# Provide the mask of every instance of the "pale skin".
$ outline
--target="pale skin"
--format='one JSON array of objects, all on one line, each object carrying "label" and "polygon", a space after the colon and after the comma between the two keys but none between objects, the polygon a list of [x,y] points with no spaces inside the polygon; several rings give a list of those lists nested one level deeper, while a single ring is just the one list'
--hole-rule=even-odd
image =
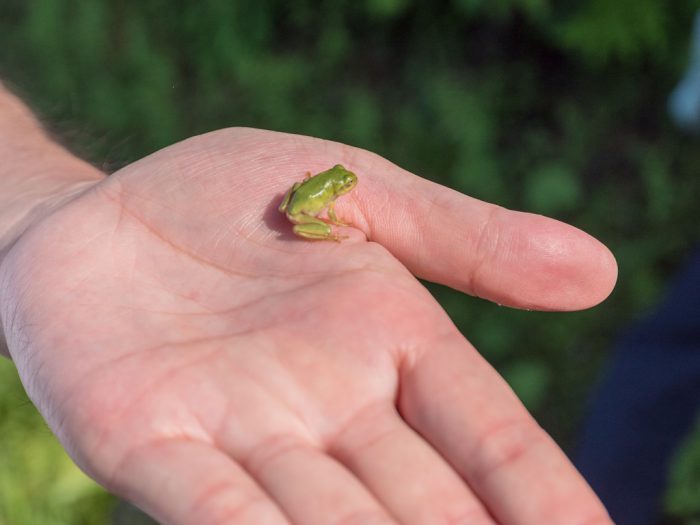
[{"label": "pale skin", "polygon": [[[611,252],[587,234],[551,219],[507,210],[471,198],[418,177],[366,151],[322,140],[250,129],[228,129],[189,139],[136,162],[108,178],[49,142],[20,104],[0,89],[0,197],[15,208],[1,207],[0,313],[8,347],[29,395],[75,461],[98,481],[167,524],[304,525],[405,524],[610,525],[605,509],[553,441],[541,430],[500,377],[457,330],[415,275],[513,307],[566,310],[590,307],[608,296],[617,275]],[[351,225],[343,242],[308,242],[291,234],[289,221],[276,210],[285,192],[308,170],[315,174],[339,163],[358,174],[362,183],[337,202],[338,216]]]}]

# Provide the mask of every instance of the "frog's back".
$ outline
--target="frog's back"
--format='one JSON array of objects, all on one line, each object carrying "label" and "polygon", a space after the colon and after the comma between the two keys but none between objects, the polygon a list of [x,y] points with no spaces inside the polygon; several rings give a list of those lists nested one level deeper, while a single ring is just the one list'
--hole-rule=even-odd
[{"label": "frog's back", "polygon": [[289,204],[288,209],[290,213],[307,212],[319,212],[328,206],[329,202],[334,199],[334,179],[331,170],[320,173],[304,181],[292,197]]}]

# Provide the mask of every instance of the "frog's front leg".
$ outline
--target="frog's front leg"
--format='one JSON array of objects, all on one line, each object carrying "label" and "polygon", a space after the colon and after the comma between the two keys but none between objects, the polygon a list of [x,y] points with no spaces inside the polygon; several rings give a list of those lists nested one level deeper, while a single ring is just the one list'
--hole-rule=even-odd
[{"label": "frog's front leg", "polygon": [[283,213],[286,212],[288,206],[292,196],[297,189],[302,185],[297,181],[287,192],[284,197],[282,202],[278,208],[278,212],[279,211]]},{"label": "frog's front leg", "polygon": [[331,227],[321,219],[305,214],[300,214],[294,218],[296,224],[294,225],[293,230],[294,233],[299,236],[310,239],[325,240],[332,240],[339,241],[340,237],[332,232]]},{"label": "frog's front leg", "polygon": [[330,218],[330,222],[333,224],[341,226],[348,226],[349,224],[350,223],[345,223],[339,220],[336,215],[334,208],[334,201],[331,201],[328,206],[328,217]]}]

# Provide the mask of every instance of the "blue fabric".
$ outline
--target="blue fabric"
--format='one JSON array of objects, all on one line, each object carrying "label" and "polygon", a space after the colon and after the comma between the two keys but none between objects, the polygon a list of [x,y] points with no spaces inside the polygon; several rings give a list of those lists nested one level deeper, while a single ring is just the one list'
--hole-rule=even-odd
[{"label": "blue fabric", "polygon": [[700,250],[697,250],[672,285],[667,295],[655,312],[631,329],[621,340],[605,379],[598,390],[582,435],[575,463],[604,502],[617,525],[649,525],[657,523],[670,460],[678,445],[693,427],[700,405]]},{"label": "blue fabric", "polygon": [[669,101],[669,112],[675,124],[680,128],[690,132],[700,133],[700,11],[696,16],[691,40],[689,66],[683,78],[671,95]]}]

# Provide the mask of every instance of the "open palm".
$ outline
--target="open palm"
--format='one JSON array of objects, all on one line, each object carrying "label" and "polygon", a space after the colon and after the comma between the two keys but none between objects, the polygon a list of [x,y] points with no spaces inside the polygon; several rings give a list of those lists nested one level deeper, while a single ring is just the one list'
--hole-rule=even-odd
[{"label": "open palm", "polygon": [[[3,317],[12,353],[28,391],[74,459],[96,479],[166,523],[178,524],[551,524],[609,524],[606,513],[554,443],[537,426],[502,380],[467,342],[413,274],[508,305],[544,309],[576,309],[592,305],[606,297],[615,279],[615,263],[607,250],[586,234],[558,222],[489,205],[418,178],[367,152],[318,139],[241,129],[215,132],[169,147],[128,167],[80,194],[26,234],[6,258],[1,279],[15,300]],[[291,235],[291,226],[276,209],[284,192],[307,171],[319,172],[339,162],[359,175],[358,187],[336,203],[339,218],[352,224],[343,243],[304,241]]]}]

